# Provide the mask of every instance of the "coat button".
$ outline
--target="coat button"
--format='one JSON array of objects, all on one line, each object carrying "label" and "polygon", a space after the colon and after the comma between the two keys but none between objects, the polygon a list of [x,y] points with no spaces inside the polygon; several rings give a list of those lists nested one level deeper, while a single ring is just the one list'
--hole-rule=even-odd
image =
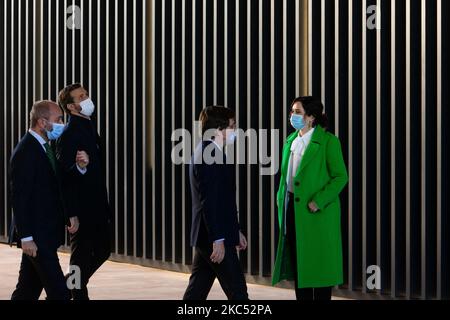
[{"label": "coat button", "polygon": [[296,187],[300,186],[300,184],[297,180],[297,182],[295,182],[295,186],[298,186]]},{"label": "coat button", "polygon": [[298,198],[295,198],[295,202],[300,202],[300,198],[296,197]]}]

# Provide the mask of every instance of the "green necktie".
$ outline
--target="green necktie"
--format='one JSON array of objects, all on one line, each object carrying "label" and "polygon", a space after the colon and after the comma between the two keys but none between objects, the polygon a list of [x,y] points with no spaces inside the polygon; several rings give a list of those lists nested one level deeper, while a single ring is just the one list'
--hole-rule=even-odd
[{"label": "green necktie", "polygon": [[47,143],[45,143],[44,146],[46,150],[47,158],[48,156],[51,165],[56,175],[57,170],[56,169],[56,158],[53,150],[49,144]]}]

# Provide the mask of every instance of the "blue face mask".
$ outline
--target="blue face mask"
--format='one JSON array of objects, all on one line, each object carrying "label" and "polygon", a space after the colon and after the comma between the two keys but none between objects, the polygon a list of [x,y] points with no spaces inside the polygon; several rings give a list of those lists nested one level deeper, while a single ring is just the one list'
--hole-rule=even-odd
[{"label": "blue face mask", "polygon": [[52,123],[52,130],[46,130],[48,139],[51,140],[57,140],[62,134],[65,128],[65,126],[64,124]]},{"label": "blue face mask", "polygon": [[305,124],[304,119],[302,115],[293,114],[291,117],[290,121],[293,128],[297,130],[302,130],[305,126]]}]

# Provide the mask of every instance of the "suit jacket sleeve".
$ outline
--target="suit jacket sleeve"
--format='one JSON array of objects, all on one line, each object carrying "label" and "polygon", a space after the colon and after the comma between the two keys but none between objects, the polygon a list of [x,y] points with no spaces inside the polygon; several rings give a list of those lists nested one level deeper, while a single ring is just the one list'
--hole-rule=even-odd
[{"label": "suit jacket sleeve", "polygon": [[12,206],[14,213],[15,225],[20,238],[24,238],[33,236],[33,219],[32,215],[33,209],[31,205],[31,201],[33,185],[36,170],[35,165],[36,161],[33,161],[33,157],[29,155],[23,150],[19,150],[13,157],[10,164],[11,170],[11,194]]},{"label": "suit jacket sleeve", "polygon": [[201,191],[200,199],[203,210],[203,218],[211,241],[214,241],[225,238],[220,223],[221,219],[220,214],[220,181],[219,168],[217,164],[208,165],[206,164],[197,165],[198,171],[197,170],[200,193]]},{"label": "suit jacket sleeve", "polygon": [[318,205],[319,209],[323,209],[338,197],[340,193],[348,182],[348,177],[346,168],[342,153],[341,146],[339,141],[337,137],[332,137],[329,141],[326,148],[326,157],[327,169],[330,176],[330,180],[328,184],[319,192],[314,196],[313,201]]},{"label": "suit jacket sleeve", "polygon": [[65,209],[66,214],[70,217],[74,217],[79,215],[80,210],[79,206],[80,200],[79,190],[82,176],[76,165],[76,155],[78,150],[78,146],[73,136],[69,134],[63,134],[57,145],[57,158],[63,173],[62,182],[62,191]]}]

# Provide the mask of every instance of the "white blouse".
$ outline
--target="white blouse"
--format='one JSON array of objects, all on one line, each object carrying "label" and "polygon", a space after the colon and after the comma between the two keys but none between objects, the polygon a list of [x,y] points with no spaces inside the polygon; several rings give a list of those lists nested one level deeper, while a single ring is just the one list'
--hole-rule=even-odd
[{"label": "white blouse", "polygon": [[288,172],[286,179],[287,186],[289,192],[294,193],[293,182],[301,163],[301,161],[308,146],[310,142],[315,129],[313,128],[304,135],[302,136],[299,135],[293,142],[291,146],[291,152],[289,161]]}]

